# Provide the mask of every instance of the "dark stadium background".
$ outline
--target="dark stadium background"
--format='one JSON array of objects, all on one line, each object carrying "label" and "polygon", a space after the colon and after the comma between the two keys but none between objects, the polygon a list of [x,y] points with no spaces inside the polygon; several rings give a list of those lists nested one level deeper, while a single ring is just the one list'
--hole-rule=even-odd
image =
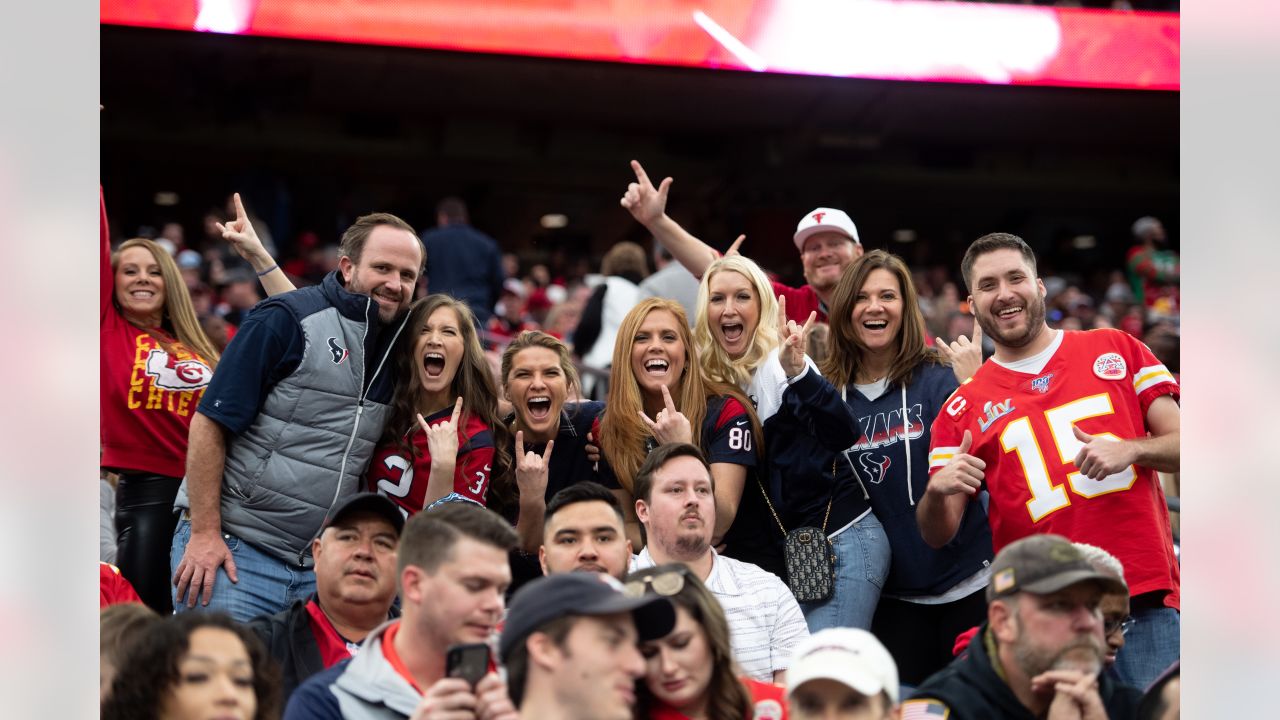
[{"label": "dark stadium background", "polygon": [[[647,238],[617,201],[632,177],[626,161],[637,157],[656,178],[675,176],[669,213],[693,232],[723,249],[739,231],[749,234],[744,251],[787,279],[799,280],[799,261],[790,237],[799,216],[818,205],[844,208],[855,219],[866,247],[898,251],[912,264],[957,266],[964,247],[981,233],[1000,230],[1021,234],[1037,249],[1047,270],[1079,274],[1086,283],[1123,266],[1132,220],[1149,213],[1161,217],[1178,247],[1179,96],[1173,92],[878,81],[529,58],[101,26],[102,177],[116,237],[171,220],[184,223],[189,243],[199,238],[202,215],[238,189],[269,225],[283,255],[301,232],[311,230],[329,244],[358,213],[389,210],[421,228],[434,225],[433,204],[444,195],[457,192],[469,202],[474,223],[510,250],[537,258],[557,247],[597,259],[615,240]],[[566,229],[543,230],[538,218],[553,211],[569,216]],[[179,204],[161,208],[152,202],[156,191],[177,192]],[[915,243],[896,242],[895,230],[914,230]],[[1080,250],[1073,238],[1094,236],[1097,246]]]}]

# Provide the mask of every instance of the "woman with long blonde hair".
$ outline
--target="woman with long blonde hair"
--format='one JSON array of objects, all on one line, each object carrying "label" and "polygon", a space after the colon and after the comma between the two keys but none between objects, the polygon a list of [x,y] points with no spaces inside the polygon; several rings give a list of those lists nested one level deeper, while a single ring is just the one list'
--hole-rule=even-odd
[{"label": "woman with long blonde hair", "polygon": [[188,433],[192,417],[220,356],[201,328],[181,274],[169,253],[151,240],[136,238],[123,242],[113,255],[110,251],[107,218],[102,203],[100,244],[101,466],[119,474],[116,503],[117,564],[147,605],[163,615],[172,611],[169,583],[169,552],[177,520],[171,509],[185,471]]},{"label": "woman with long blonde hair", "polygon": [[[713,543],[720,544],[733,524],[742,490],[750,472],[758,466],[760,428],[747,398],[735,387],[704,377],[685,314],[678,303],[662,298],[649,298],[636,305],[621,322],[613,354],[609,396],[600,423],[600,442],[604,461],[601,470],[613,475],[621,488],[630,494],[635,474],[651,449],[666,442],[688,442],[699,446],[708,454],[715,486],[717,512]],[[628,533],[636,549],[642,547],[630,497],[623,504],[628,512]]]}]

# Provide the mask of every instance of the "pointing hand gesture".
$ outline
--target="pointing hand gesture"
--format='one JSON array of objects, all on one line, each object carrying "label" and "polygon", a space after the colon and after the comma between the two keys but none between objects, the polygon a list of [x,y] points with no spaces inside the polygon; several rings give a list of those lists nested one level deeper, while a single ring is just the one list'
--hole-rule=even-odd
[{"label": "pointing hand gesture", "polygon": [[779,310],[779,334],[782,340],[779,356],[780,362],[787,377],[791,378],[801,373],[805,367],[804,359],[807,346],[808,336],[816,319],[816,312],[811,311],[803,326],[798,325],[795,321],[787,320],[785,296],[778,296]]},{"label": "pointing hand gesture", "polygon": [[515,441],[516,478],[519,491],[521,496],[542,498],[545,494],[548,481],[549,463],[555,440],[548,441],[546,448],[541,455],[533,451],[524,452],[523,431],[517,431]]},{"label": "pointing hand gesture", "polygon": [[433,425],[429,425],[421,414],[416,414],[420,425],[426,434],[429,450],[433,464],[446,459],[450,462],[455,462],[459,446],[458,434],[459,420],[462,409],[463,399],[460,395],[456,401],[450,420]]},{"label": "pointing hand gesture", "polygon": [[746,238],[746,234],[740,234],[723,255],[725,257],[740,255],[739,249]]},{"label": "pointing hand gesture", "polygon": [[983,363],[982,352],[982,330],[980,325],[975,321],[972,341],[964,335],[960,335],[955,342],[949,344],[939,337],[935,337],[935,346],[951,366],[958,381],[962,383],[974,375]]},{"label": "pointing hand gesture", "polygon": [[274,262],[257,235],[244,208],[239,193],[234,193],[233,199],[236,210],[236,219],[226,224],[215,223],[217,228],[222,234],[223,239],[231,243],[238,254],[253,265],[255,269],[260,271],[272,266]]},{"label": "pointing hand gesture", "polygon": [[661,444],[676,442],[691,443],[693,438],[689,420],[675,408],[673,400],[665,383],[662,390],[665,408],[657,413],[656,421],[648,417],[643,410],[638,411],[642,419],[649,427],[655,439]]},{"label": "pointing hand gesture", "polygon": [[985,476],[985,461],[968,453],[972,445],[972,432],[966,429],[961,443],[956,452],[944,467],[930,477],[926,491],[947,496],[962,493],[972,496],[979,491]]},{"label": "pointing hand gesture", "polygon": [[638,161],[632,160],[630,164],[636,178],[636,182],[630,183],[620,202],[623,207],[629,210],[636,220],[647,227],[664,216],[669,189],[673,181],[671,177],[664,178],[656,189]]},{"label": "pointing hand gesture", "polygon": [[1094,480],[1100,480],[1118,472],[1133,464],[1135,460],[1131,445],[1108,435],[1091,435],[1072,425],[1074,435],[1083,445],[1074,458],[1074,463],[1082,474]]}]

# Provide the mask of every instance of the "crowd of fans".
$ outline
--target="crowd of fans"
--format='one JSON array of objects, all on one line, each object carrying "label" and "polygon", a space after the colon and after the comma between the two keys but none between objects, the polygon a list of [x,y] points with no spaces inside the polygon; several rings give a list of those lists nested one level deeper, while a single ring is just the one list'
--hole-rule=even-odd
[{"label": "crowd of fans", "polygon": [[653,235],[652,248],[618,242],[596,267],[525,262],[474,227],[460,199],[441,201],[435,229],[420,232],[391,214],[361,216],[332,248],[310,234],[280,258],[264,224],[234,195],[191,244],[177,225],[111,247],[104,200],[102,224],[103,454],[102,693],[104,717],[192,718],[211,708],[242,718],[468,718],[1167,717],[1178,671],[1179,571],[1160,476],[1178,473],[1178,261],[1157,218],[1138,218],[1128,262],[1100,288],[1037,272],[1035,253],[1017,236],[994,232],[972,243],[960,268],[912,267],[885,250],[865,250],[853,220],[840,209],[818,208],[801,218],[794,237],[806,284],[788,287],[738,251],[716,252],[665,214],[670,178],[655,185],[637,162],[620,205]]}]

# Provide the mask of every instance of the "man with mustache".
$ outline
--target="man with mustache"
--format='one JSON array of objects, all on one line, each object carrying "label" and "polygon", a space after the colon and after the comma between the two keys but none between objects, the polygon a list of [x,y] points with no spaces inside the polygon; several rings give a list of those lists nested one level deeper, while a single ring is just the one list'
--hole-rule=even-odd
[{"label": "man with mustache", "polygon": [[282,700],[286,702],[294,689],[309,677],[356,654],[360,644],[373,629],[400,614],[391,608],[396,594],[396,551],[405,516],[388,498],[372,493],[360,493],[340,506],[312,545],[317,591],[310,600],[299,600],[281,613],[256,617],[248,625],[261,639],[281,668]]},{"label": "man with mustache", "polygon": [[1123,683],[1144,688],[1180,656],[1180,575],[1165,497],[1156,473],[1180,470],[1180,390],[1175,378],[1141,341],[1124,332],[1108,328],[1084,332],[1051,329],[1046,322],[1044,285],[1037,276],[1035,254],[1020,237],[995,232],[975,240],[964,255],[962,271],[970,291],[969,302],[985,335],[995,343],[995,355],[944,403],[933,424],[928,487],[916,510],[923,539],[936,548],[951,542],[967,508],[986,490],[990,494],[988,512],[995,551],[1028,534],[1053,533],[1109,551],[1122,563],[1131,596],[1132,627],[1114,668]]},{"label": "man with mustache", "polygon": [[634,570],[672,562],[682,563],[691,568],[720,602],[728,622],[733,653],[744,674],[760,681],[782,683],[795,645],[810,635],[797,601],[784,583],[776,576],[752,564],[719,555],[711,546],[715,515],[714,490],[708,462],[696,446],[685,443],[667,443],[651,451],[634,478],[636,512],[646,534],[648,543],[635,560]]},{"label": "man with mustache", "polygon": [[999,552],[993,562],[991,584],[987,587],[988,617],[964,655],[928,679],[902,707],[902,717],[935,717],[957,720],[1059,718],[1133,718],[1142,695],[1138,690],[1117,684],[1101,672],[1104,658],[1103,621],[1099,605],[1104,593],[1127,591],[1123,581],[1095,570],[1084,554],[1067,539],[1054,535],[1035,535],[1013,542]]}]

